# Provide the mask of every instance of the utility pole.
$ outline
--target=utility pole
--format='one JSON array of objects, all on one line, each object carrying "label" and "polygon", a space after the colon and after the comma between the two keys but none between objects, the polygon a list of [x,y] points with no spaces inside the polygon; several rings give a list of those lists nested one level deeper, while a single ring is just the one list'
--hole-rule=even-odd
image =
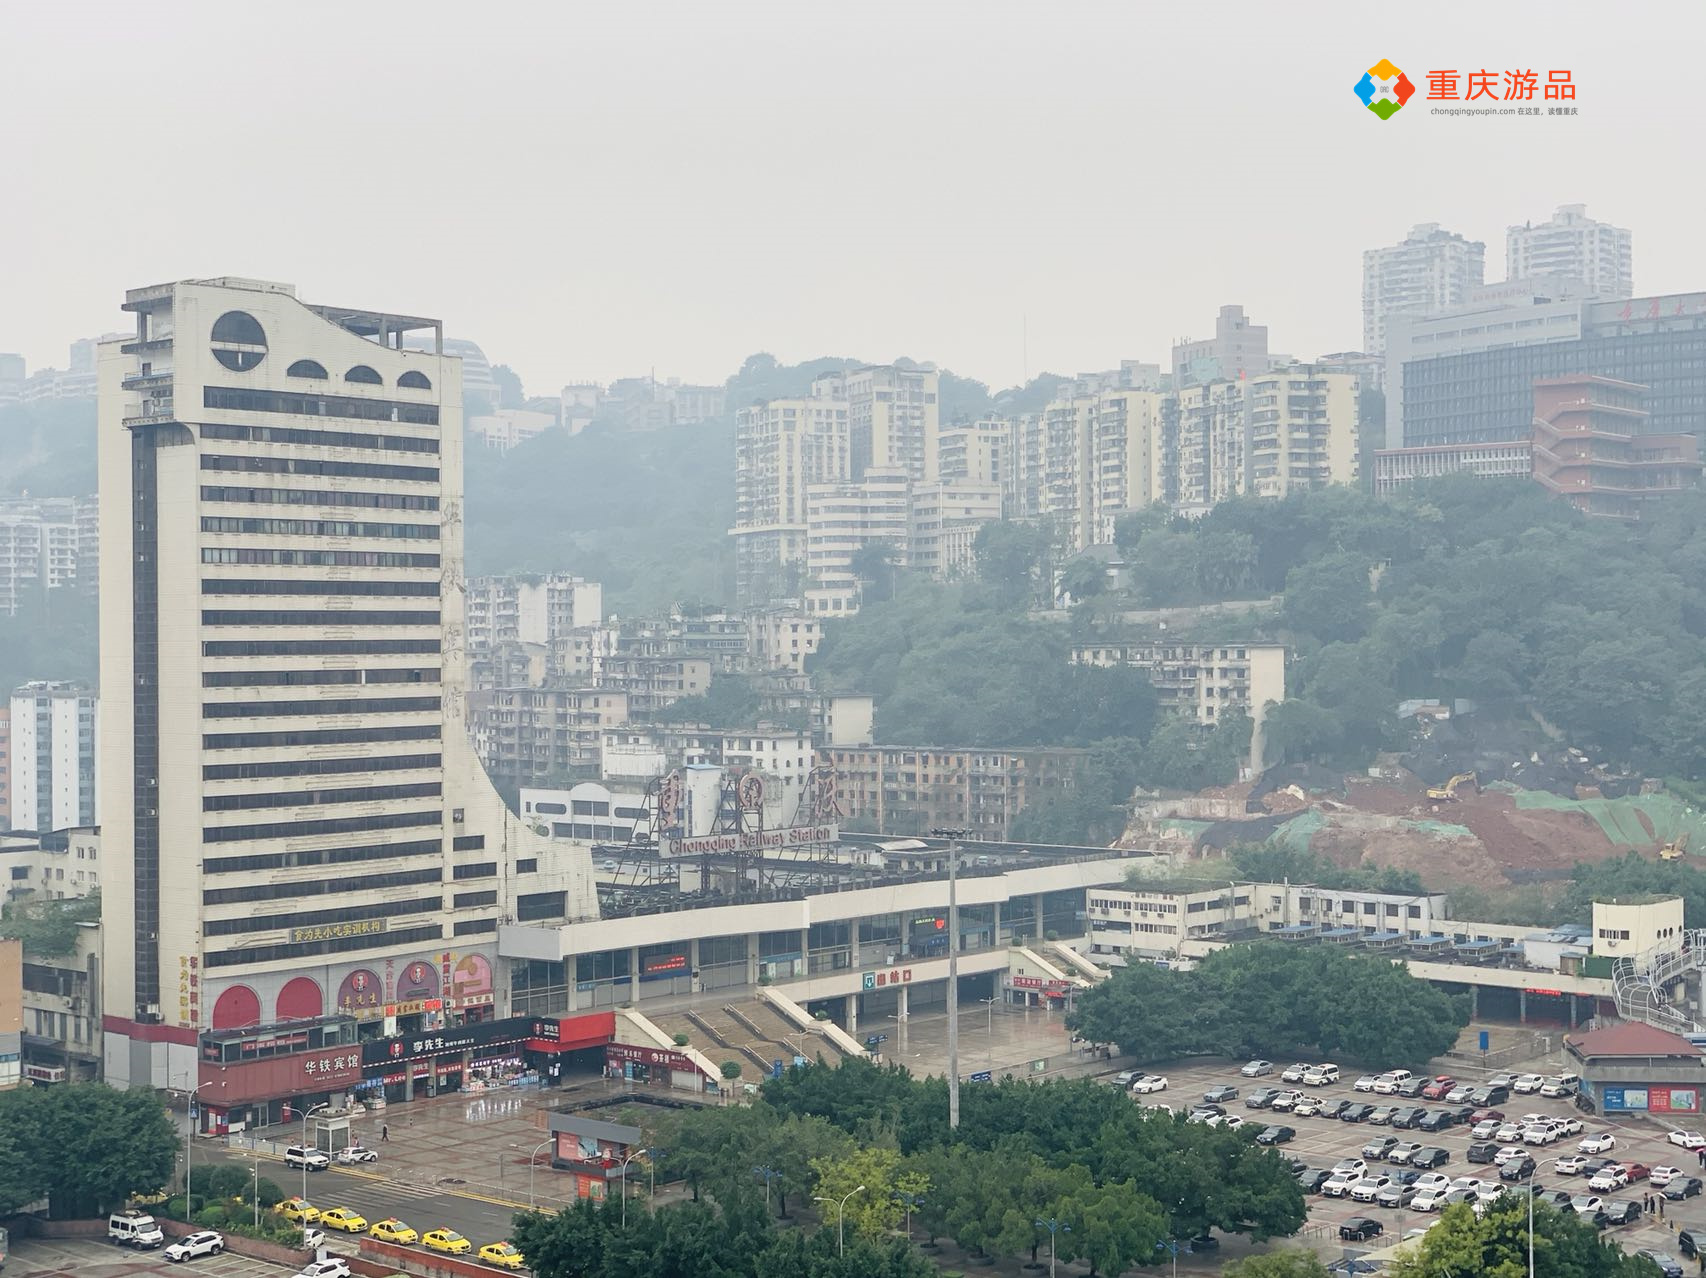
[{"label": "utility pole", "polygon": [[947,996],[947,1030],[949,1121],[950,1131],[958,1129],[960,1116],[960,1094],[959,1083],[957,957],[959,930],[957,898],[957,867],[961,852],[960,841],[967,832],[962,829],[932,829],[932,836],[948,838],[949,844],[948,953]]}]

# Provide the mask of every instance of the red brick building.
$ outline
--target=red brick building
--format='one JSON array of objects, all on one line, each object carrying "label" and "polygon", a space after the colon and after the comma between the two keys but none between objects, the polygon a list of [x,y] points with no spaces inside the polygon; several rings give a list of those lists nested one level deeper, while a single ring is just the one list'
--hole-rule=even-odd
[{"label": "red brick building", "polygon": [[1587,514],[1632,520],[1641,518],[1647,503],[1698,485],[1702,471],[1698,437],[1690,434],[1646,434],[1648,414],[1643,405],[1646,387],[1605,377],[1578,375],[1534,382],[1533,478]]}]

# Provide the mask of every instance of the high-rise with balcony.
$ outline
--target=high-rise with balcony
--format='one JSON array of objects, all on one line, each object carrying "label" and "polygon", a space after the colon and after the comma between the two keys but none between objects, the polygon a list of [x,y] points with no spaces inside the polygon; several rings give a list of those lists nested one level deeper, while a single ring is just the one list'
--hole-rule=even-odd
[{"label": "high-rise with balcony", "polygon": [[1094,398],[1091,468],[1092,528],[1096,542],[1112,542],[1114,523],[1120,516],[1173,498],[1176,455],[1169,422],[1175,419],[1166,411],[1167,397],[1154,391],[1127,390],[1103,392]]},{"label": "high-rise with balcony", "polygon": [[1354,375],[1325,372],[1312,366],[1295,365],[1285,370],[1251,378],[1243,384],[1246,407],[1249,490],[1259,496],[1280,498],[1302,490],[1334,484],[1353,484],[1358,478],[1359,435],[1357,385]]},{"label": "high-rise with balcony", "polygon": [[1592,296],[1604,300],[1620,300],[1633,296],[1632,237],[1630,230],[1588,218],[1585,204],[1560,206],[1550,221],[1507,227],[1507,279],[1519,280],[1542,276],[1565,276],[1585,284]]},{"label": "high-rise with balcony", "polygon": [[817,379],[809,397],[773,400],[741,409],[736,416],[736,523],[730,531],[735,540],[737,598],[745,604],[765,603],[776,597],[799,594],[801,573],[806,560],[806,492],[810,485],[842,481],[849,477],[848,402],[843,378],[835,374]]},{"label": "high-rise with balcony", "polygon": [[1363,353],[1377,356],[1385,351],[1388,318],[1397,314],[1424,314],[1467,302],[1470,291],[1484,283],[1485,244],[1445,230],[1435,223],[1417,224],[1402,242],[1391,246],[1363,251]]},{"label": "high-rise with balcony", "polygon": [[[586,847],[538,838],[509,813],[481,770],[466,734],[460,361],[442,354],[440,322],[367,309],[304,304],[288,285],[224,278],[170,283],[127,293],[133,337],[101,346],[98,451],[102,507],[100,798],[103,840],[105,1064],[108,1082],[168,1087],[196,1070],[199,1030],[392,1014],[403,1031],[421,1028],[421,1000],[439,1000],[445,1028],[489,1012],[490,994],[464,1001],[449,975],[465,962],[494,969],[499,920],[535,912],[573,920],[598,914]],[[200,1103],[217,1111],[221,1097],[204,1089]]]},{"label": "high-rise with balcony", "polygon": [[914,483],[937,479],[939,419],[938,397],[939,375],[935,370],[886,365],[863,367],[846,372],[845,382],[848,412],[850,477],[858,481],[869,468],[902,468]]},{"label": "high-rise with balcony", "polygon": [[944,482],[964,482],[996,485],[1006,489],[1012,465],[1014,423],[1002,418],[987,418],[975,422],[940,427],[938,442],[938,478]]},{"label": "high-rise with balcony", "polygon": [[83,684],[63,681],[35,681],[19,687],[11,693],[9,764],[11,787],[11,821],[14,829],[46,832],[96,824],[97,747],[96,734],[97,697]]}]

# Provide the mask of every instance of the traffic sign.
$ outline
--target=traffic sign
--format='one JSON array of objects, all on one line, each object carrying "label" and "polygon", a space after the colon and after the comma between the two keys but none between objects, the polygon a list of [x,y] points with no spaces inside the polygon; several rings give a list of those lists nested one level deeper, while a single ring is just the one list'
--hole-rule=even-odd
[{"label": "traffic sign", "polygon": [[974,1082],[992,1082],[992,1075],[990,1071],[980,1071],[974,1073],[969,1076],[969,1081]]},{"label": "traffic sign", "polygon": [[772,1069],[771,1074],[773,1079],[781,1079],[783,1072],[783,1061],[780,1059],[774,1059],[772,1065]]}]

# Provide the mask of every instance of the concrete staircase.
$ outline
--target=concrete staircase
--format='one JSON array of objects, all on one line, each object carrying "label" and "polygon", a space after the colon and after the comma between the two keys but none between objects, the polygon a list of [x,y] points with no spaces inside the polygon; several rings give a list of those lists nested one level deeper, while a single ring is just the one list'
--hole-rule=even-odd
[{"label": "concrete staircase", "polygon": [[1049,946],[1050,952],[1057,956],[1083,976],[1094,982],[1106,979],[1110,974],[1107,970],[1099,966],[1064,942],[1050,942]]}]

